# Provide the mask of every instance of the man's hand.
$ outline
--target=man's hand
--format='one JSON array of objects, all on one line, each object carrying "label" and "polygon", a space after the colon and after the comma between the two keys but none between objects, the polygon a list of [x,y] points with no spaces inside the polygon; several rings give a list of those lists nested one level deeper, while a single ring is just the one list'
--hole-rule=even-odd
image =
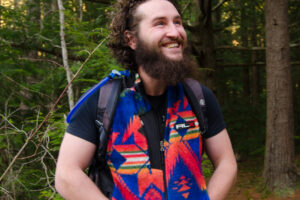
[{"label": "man's hand", "polygon": [[226,197],[235,181],[237,173],[237,165],[230,140],[226,128],[218,134],[212,137],[205,140],[205,144],[206,152],[208,156],[212,162],[215,168],[215,170],[208,184],[207,190],[210,200],[222,200]]},{"label": "man's hand", "polygon": [[93,156],[96,149],[95,145],[91,143],[73,135],[66,133],[62,142],[59,154],[56,171],[55,178],[55,186],[57,190],[65,199],[80,200],[84,199],[87,200],[94,200],[107,199],[100,191],[98,188],[84,172],[84,171],[88,166]]}]

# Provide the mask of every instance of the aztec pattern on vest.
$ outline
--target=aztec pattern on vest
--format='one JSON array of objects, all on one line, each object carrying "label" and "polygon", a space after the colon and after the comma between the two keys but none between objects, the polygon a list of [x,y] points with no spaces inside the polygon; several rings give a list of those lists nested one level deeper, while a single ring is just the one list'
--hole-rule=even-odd
[{"label": "aztec pattern on vest", "polygon": [[116,108],[112,130],[109,138],[107,151],[108,160],[108,164],[111,170],[113,179],[115,185],[113,191],[112,199],[127,199],[131,200],[138,199],[165,199],[164,192],[167,191],[168,199],[197,199],[208,200],[205,182],[202,172],[201,164],[202,148],[202,140],[198,122],[188,102],[182,87],[179,83],[177,86],[168,87],[168,106],[167,111],[164,143],[165,155],[165,169],[166,189],[164,183],[163,171],[158,169],[151,169],[147,142],[144,129],[143,124],[139,116],[144,114],[149,111],[151,107],[148,102],[144,100],[141,94],[136,91],[134,87],[123,91],[120,96],[120,100]]}]

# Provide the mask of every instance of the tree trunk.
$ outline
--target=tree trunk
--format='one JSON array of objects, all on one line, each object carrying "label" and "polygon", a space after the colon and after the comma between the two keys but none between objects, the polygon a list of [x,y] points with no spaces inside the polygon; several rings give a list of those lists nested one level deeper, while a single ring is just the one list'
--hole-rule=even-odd
[{"label": "tree trunk", "polygon": [[[2,16],[2,9],[0,9],[0,26],[1,28],[3,23]],[[2,7],[2,1],[0,0],[0,4]]]},{"label": "tree trunk", "polygon": [[69,106],[70,110],[74,107],[74,97],[72,85],[70,83],[72,79],[73,75],[70,69],[68,62],[68,57],[66,44],[65,39],[65,33],[64,28],[65,30],[64,23],[64,10],[65,10],[62,3],[62,0],[57,0],[59,10],[60,28],[60,34],[61,42],[62,54],[63,64],[66,71],[67,80],[70,85],[69,85],[67,93],[68,95]]},{"label": "tree trunk", "polygon": [[[251,57],[252,69],[252,103],[255,107],[258,104],[259,100],[259,68],[256,64],[257,58],[257,53],[256,51],[252,51],[251,53]],[[257,40],[256,33],[257,33],[256,16],[255,5],[252,1],[251,3],[251,9],[253,13],[251,19],[251,40],[251,46],[253,47],[257,47],[257,43],[256,38]]]},{"label": "tree trunk", "polygon": [[[245,0],[242,0],[240,5],[241,13],[241,29],[242,33],[241,34],[242,46],[247,48],[248,46],[248,24],[246,12],[246,7]],[[243,95],[245,99],[249,99],[250,87],[249,73],[249,69],[248,67],[244,67],[243,70]],[[247,58],[247,55],[244,54],[248,52],[242,51],[243,57]]]},{"label": "tree trunk", "polygon": [[[20,0],[14,0],[14,9],[17,10],[17,9],[19,6],[18,7],[19,1]],[[1,2],[0,0],[0,4],[1,6]]]},{"label": "tree trunk", "polygon": [[266,7],[265,11],[266,17],[266,37],[267,89],[267,129],[266,146],[264,170],[264,180],[267,187],[273,191],[283,190],[294,186],[297,177],[294,162],[293,114],[292,91],[289,39],[288,26],[288,0],[266,0]]},{"label": "tree trunk", "polygon": [[297,114],[298,113],[296,117],[297,120],[296,123],[297,124],[299,125],[300,123],[300,112],[298,112],[296,111],[299,110],[298,111],[300,110],[299,106],[300,108],[300,87],[299,89],[300,85],[300,80],[298,80],[295,82],[294,91],[296,92],[295,97],[296,95],[295,99],[296,99],[295,107],[298,108],[295,110]]},{"label": "tree trunk", "polygon": [[[224,76],[224,71],[225,73],[224,66],[221,65],[219,66],[218,67],[216,63],[216,82],[217,86],[216,87],[218,96],[218,100],[221,105],[225,105],[228,100],[228,90],[226,84],[227,80]],[[216,24],[221,24],[221,14],[222,16],[220,9],[216,9],[213,14],[212,17],[213,17],[212,21]],[[216,32],[215,38],[219,38],[220,34],[221,36],[220,32]],[[218,44],[218,39],[215,40],[216,44]]]},{"label": "tree trunk", "polygon": [[257,55],[255,51],[252,51],[251,59],[252,67],[252,103],[254,106],[258,104],[259,100],[259,68],[257,64],[256,66]]},{"label": "tree trunk", "polygon": [[[29,22],[29,27],[25,26],[26,35],[27,35],[29,40],[30,40],[34,43],[38,43],[36,39],[32,39],[34,38],[33,35],[35,35],[38,28],[36,27],[39,27],[41,19],[41,13],[40,8],[41,8],[39,0],[27,0],[26,3],[28,7],[28,11],[27,14]],[[33,58],[38,58],[37,51],[32,49],[28,51],[27,52],[28,57]]]},{"label": "tree trunk", "polygon": [[79,0],[79,18],[80,22],[82,22],[83,16],[83,0]]},{"label": "tree trunk", "polygon": [[216,91],[216,77],[215,73],[216,69],[215,53],[213,33],[211,6],[211,0],[194,0],[193,3],[195,7],[194,8],[198,10],[199,16],[196,25],[191,30],[191,39],[192,49],[194,53],[201,68],[205,68],[200,72],[201,76],[200,78],[204,83],[205,85],[214,91]]}]

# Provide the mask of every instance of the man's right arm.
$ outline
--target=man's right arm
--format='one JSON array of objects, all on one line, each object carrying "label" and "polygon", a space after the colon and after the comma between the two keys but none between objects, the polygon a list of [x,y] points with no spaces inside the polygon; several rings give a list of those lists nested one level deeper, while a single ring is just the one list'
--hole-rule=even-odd
[{"label": "man's right arm", "polygon": [[79,200],[83,199],[88,200],[101,200],[107,199],[101,192],[91,179],[83,171],[88,167],[96,149],[96,145],[74,135],[66,133],[63,140],[61,145],[57,163],[55,178],[55,186],[58,192],[66,199]]}]

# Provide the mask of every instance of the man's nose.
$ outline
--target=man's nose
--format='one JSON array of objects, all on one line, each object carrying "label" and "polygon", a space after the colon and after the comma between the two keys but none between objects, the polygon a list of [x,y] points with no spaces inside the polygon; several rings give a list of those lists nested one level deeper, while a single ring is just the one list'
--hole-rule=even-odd
[{"label": "man's nose", "polygon": [[179,37],[180,34],[179,29],[175,24],[171,23],[170,25],[169,23],[167,30],[167,34],[165,34],[169,37],[170,37],[174,38]]}]

